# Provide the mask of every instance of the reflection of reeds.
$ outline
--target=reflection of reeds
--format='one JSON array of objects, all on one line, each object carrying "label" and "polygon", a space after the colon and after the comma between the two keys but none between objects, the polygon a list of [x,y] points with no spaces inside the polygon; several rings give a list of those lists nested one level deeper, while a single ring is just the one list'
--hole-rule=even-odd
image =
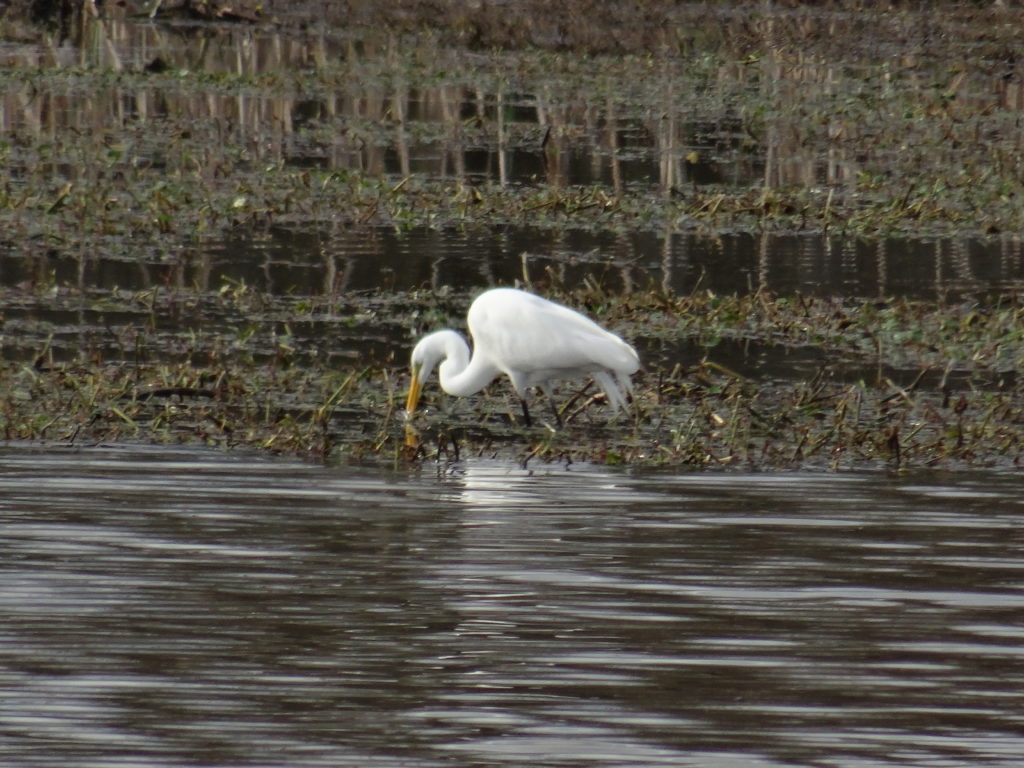
[{"label": "reflection of reeds", "polygon": [[[879,295],[887,294],[904,254],[877,240],[888,232],[1015,232],[1023,226],[1018,120],[1015,63],[1006,57],[1005,27],[994,28],[970,49],[988,53],[965,64],[955,35],[985,15],[930,18],[950,50],[917,38],[880,63],[857,46],[888,46],[920,16],[904,13],[834,15],[797,11],[746,18],[706,10],[707,20],[662,31],[664,45],[633,55],[459,48],[441,30],[419,36],[350,28],[235,25],[181,27],[82,13],[63,46],[55,34],[40,33],[41,45],[4,46],[0,123],[5,139],[4,222],[9,230],[55,241],[71,251],[172,250],[195,237],[217,243],[227,233],[276,225],[331,233],[356,228],[530,227],[550,233],[547,243],[571,251],[570,230],[605,231],[624,243],[623,232],[657,233],[664,279],[686,259],[673,244],[696,230],[712,238],[723,228],[765,233],[750,288],[779,286],[779,230],[826,230],[835,237],[867,235]],[[657,6],[607,42],[617,51],[652,17],[691,19],[692,8]],[[956,272],[936,270],[934,285],[978,286],[975,263],[963,256]],[[650,260],[641,248],[615,244],[617,258]],[[595,9],[591,30],[619,11]],[[511,34],[539,35],[546,19]],[[461,9],[463,31],[475,23],[472,8]],[[357,3],[354,16],[369,18],[373,9]],[[343,266],[326,284],[346,284]],[[948,249],[933,256],[937,264],[957,255]],[[573,2],[558,14],[582,12]]]},{"label": "reflection of reeds", "polygon": [[[254,159],[282,162],[320,162],[330,169],[352,169],[372,174],[420,172],[464,180],[470,167],[469,153],[484,151],[495,158],[481,173],[504,186],[516,180],[508,160],[516,150],[540,156],[550,185],[605,182],[621,197],[624,188],[623,153],[640,153],[663,191],[685,190],[690,161],[725,185],[759,183],[769,189],[811,188],[823,184],[841,190],[832,213],[848,190],[856,192],[866,165],[891,158],[869,140],[872,127],[848,105],[896,91],[899,77],[924,100],[931,98],[915,73],[924,57],[906,55],[901,61],[905,71],[889,70],[876,85],[866,64],[841,64],[824,55],[817,37],[826,16],[775,17],[762,14],[756,21],[729,20],[732,38],[702,40],[726,60],[755,49],[757,56],[692,75],[694,63],[663,47],[647,69],[630,64],[618,75],[620,89],[643,88],[649,103],[641,112],[624,110],[618,94],[598,81],[575,81],[571,75],[542,77],[515,96],[520,107],[532,106],[533,120],[512,114],[500,62],[476,68],[456,50],[411,49],[394,37],[342,40],[323,31],[299,35],[286,28],[228,25],[196,32],[83,13],[78,20],[76,66],[92,72],[128,72],[132,77],[98,83],[84,100],[57,81],[32,92],[32,99],[8,90],[2,108],[4,123],[38,135],[46,118],[52,135],[64,129],[96,131],[132,121],[186,119],[195,135],[192,157],[213,154],[201,145],[203,122],[216,123],[215,144],[241,144]],[[961,72],[946,85],[945,94],[959,109],[979,108],[977,86]],[[67,66],[66,50],[51,46],[48,53],[25,49],[23,65]],[[1008,166],[1021,140],[1016,130],[1001,132],[1014,146],[994,149],[998,163]],[[1002,105],[1012,106],[1015,77],[994,79]],[[744,113],[743,98],[754,88],[764,111]],[[829,19],[832,34],[837,24],[858,28],[865,21]],[[601,85],[605,99],[591,100],[585,89]],[[452,83],[430,84],[431,72],[438,70]],[[907,212],[919,217],[923,208],[907,198]],[[589,27],[599,27],[605,14],[596,11]],[[369,7],[359,7],[354,16],[369,16]],[[687,15],[665,7],[654,13]],[[700,50],[692,39],[681,50]],[[571,162],[586,155],[589,164]],[[807,48],[793,49],[794,38]]]},{"label": "reflection of reeds", "polygon": [[[484,149],[496,157],[492,173],[500,185],[511,183],[510,151],[540,153],[550,183],[562,186],[576,182],[570,161],[582,151],[589,155],[592,179],[605,179],[605,161],[615,195],[621,195],[624,183],[619,153],[619,126],[634,133],[640,128],[655,149],[651,168],[657,168],[663,190],[672,188],[680,179],[680,154],[689,141],[676,127],[674,84],[662,76],[668,116],[641,123],[620,121],[617,101],[609,97],[604,112],[578,100],[573,83],[550,82],[516,98],[517,117],[511,113],[506,92],[490,73],[468,74],[460,84],[412,87],[400,71],[430,52],[397,52],[399,43],[393,38],[380,44],[336,42],[322,34],[303,36],[274,28],[220,27],[214,32],[186,32],[124,18],[80,14],[76,28],[78,50],[75,67],[98,74],[85,100],[70,90],[75,84],[56,82],[27,98],[7,95],[0,107],[7,126],[41,136],[43,116],[50,120],[49,136],[64,130],[97,132],[135,121],[184,120],[195,140],[189,154],[207,168],[217,165],[203,139],[215,146],[238,143],[257,160],[286,161],[307,156],[321,160],[330,169],[351,169],[373,174],[421,172],[463,179],[467,173],[467,153]],[[60,68],[72,63],[53,46],[42,61],[33,49],[26,49],[23,65]],[[103,81],[102,72],[123,72],[130,76],[121,80]],[[470,135],[464,115],[467,106],[476,112]],[[320,72],[307,83],[296,77],[300,72]],[[454,71],[464,67],[457,57],[448,64]],[[310,84],[315,88],[310,96],[300,95]],[[604,135],[590,128],[605,125]],[[527,110],[535,117],[523,122]],[[297,130],[306,137],[297,143]]]}]

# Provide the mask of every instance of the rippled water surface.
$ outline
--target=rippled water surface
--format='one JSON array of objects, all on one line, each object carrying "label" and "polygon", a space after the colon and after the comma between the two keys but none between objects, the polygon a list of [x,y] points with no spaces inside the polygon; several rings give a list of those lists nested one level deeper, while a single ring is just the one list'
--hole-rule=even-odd
[{"label": "rippled water surface", "polygon": [[889,766],[1017,765],[1024,750],[1024,515],[1020,480],[1009,476],[641,475],[579,467],[537,466],[532,472],[504,464],[473,462],[412,472],[323,467],[230,454],[126,449],[40,452],[11,447],[0,456],[0,764],[23,766],[314,766]]}]

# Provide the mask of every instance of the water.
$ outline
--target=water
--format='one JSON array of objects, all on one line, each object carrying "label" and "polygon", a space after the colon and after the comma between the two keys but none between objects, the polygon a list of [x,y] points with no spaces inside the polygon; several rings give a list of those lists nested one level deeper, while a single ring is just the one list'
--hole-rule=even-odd
[{"label": "water", "polygon": [[645,232],[613,233],[569,229],[553,232],[523,226],[496,231],[418,228],[400,233],[389,229],[323,231],[313,228],[276,228],[264,233],[239,232],[227,239],[148,260],[133,252],[129,258],[113,253],[86,256],[0,253],[0,287],[25,288],[42,279],[102,294],[115,289],[142,291],[158,287],[189,287],[210,292],[238,282],[274,295],[338,296],[348,291],[385,290],[406,291],[424,286],[474,289],[526,280],[572,285],[590,277],[616,291],[655,286],[680,294],[706,288],[721,294],[764,290],[779,294],[881,298],[902,296],[920,299],[972,296],[1018,291],[1024,286],[1024,245],[1018,235],[926,240],[892,238],[873,243],[852,237],[785,233],[654,234]]},{"label": "water", "polygon": [[397,471],[317,466],[245,455],[162,449],[28,450],[16,447],[0,452],[0,764],[25,766],[748,766],[1011,766],[1024,750],[1022,482],[1008,475],[668,475],[540,465],[532,471],[484,461]]},{"label": "water", "polygon": [[[724,294],[763,290],[783,295],[938,298],[951,301],[1016,293],[1024,281],[1024,252],[1018,237],[926,242],[895,240],[872,244],[848,238],[789,234],[699,236],[678,234],[662,238],[641,232],[616,236],[571,230],[554,234],[525,228],[501,232],[431,231],[317,234],[283,230],[262,234],[240,234],[229,241],[183,252],[173,259],[127,261],[106,253],[87,257],[0,254],[0,293],[4,298],[4,338],[0,358],[32,362],[44,348],[61,360],[85,357],[133,362],[147,351],[135,349],[140,328],[154,331],[179,354],[191,332],[221,335],[229,345],[257,318],[268,323],[278,319],[300,352],[322,348],[343,361],[387,366],[405,360],[411,340],[409,320],[400,314],[402,296],[414,289],[476,293],[491,286],[527,280],[543,293],[552,284],[571,287],[589,280],[617,293],[659,288],[678,295],[705,289]],[[785,358],[780,366],[764,361],[746,345],[735,355],[721,348],[714,353],[720,363],[741,371],[811,374],[822,364],[816,351],[809,365],[794,369],[793,350],[767,350]],[[673,357],[635,337],[648,359],[693,359],[703,353],[693,348]],[[222,295],[239,290],[258,294],[244,314]],[[361,294],[372,294],[390,305],[377,307],[371,299],[346,305]],[[309,314],[295,311],[303,303],[321,308]],[[278,350],[265,346],[258,354],[273,359]],[[424,328],[457,319],[429,318]],[[347,322],[353,315],[369,321]]]}]

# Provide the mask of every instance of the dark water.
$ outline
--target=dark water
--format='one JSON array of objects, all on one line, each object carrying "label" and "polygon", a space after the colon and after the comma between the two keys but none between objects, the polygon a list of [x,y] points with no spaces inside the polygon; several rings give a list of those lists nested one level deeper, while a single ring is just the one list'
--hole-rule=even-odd
[{"label": "dark water", "polygon": [[524,227],[482,231],[423,228],[400,232],[391,229],[323,230],[312,227],[240,233],[223,241],[214,240],[149,260],[137,252],[126,258],[112,254],[81,257],[51,253],[19,254],[0,250],[0,287],[26,287],[45,280],[100,293],[116,288],[131,291],[180,286],[210,291],[241,283],[274,295],[337,296],[349,291],[379,289],[404,291],[421,287],[475,289],[527,280],[534,283],[560,282],[570,286],[588,278],[617,291],[657,286],[682,295],[701,288],[728,294],[765,290],[782,295],[849,296],[859,298],[958,298],[1019,291],[1024,287],[1024,242],[1017,236],[924,240],[897,238],[878,241],[816,234],[670,233],[600,233],[571,229],[554,232]]},{"label": "dark water", "polygon": [[30,451],[12,448],[0,453],[0,764],[23,766],[850,766],[1011,766],[1024,751],[1024,518],[1020,479],[1001,475],[885,477],[849,475],[638,475],[584,467],[520,469],[475,462],[410,472],[327,468],[227,454],[169,450]]},{"label": "dark water", "polygon": [[[834,236],[725,234],[715,238],[677,234],[662,238],[640,232],[616,237],[580,231],[551,234],[529,229],[494,232],[439,231],[303,232],[277,229],[179,253],[175,259],[125,261],[109,255],[86,258],[0,255],[0,293],[4,298],[2,359],[33,362],[44,350],[58,362],[97,358],[144,363],[160,356],[149,340],[155,334],[174,360],[190,349],[189,332],[221,340],[221,348],[232,348],[255,323],[288,336],[298,355],[321,355],[316,364],[405,366],[408,350],[419,331],[461,321],[462,306],[452,302],[450,314],[415,321],[396,312],[395,297],[414,289],[476,292],[490,286],[528,280],[542,293],[551,284],[570,287],[590,281],[614,292],[660,288],[680,294],[705,289],[724,294],[763,289],[783,295],[943,298],[951,301],[1005,292],[1014,296],[1024,282],[1024,248],[1017,237],[932,242],[899,240],[871,243]],[[669,368],[705,357],[744,375],[769,378],[811,377],[828,362],[822,350],[725,341],[708,350],[692,339],[669,340],[633,338],[647,363]],[[830,362],[830,370],[845,381],[879,376],[873,364]],[[238,287],[257,296],[245,309],[221,298]],[[921,372],[915,365],[903,370],[886,370],[884,374],[909,385]],[[254,345],[252,355],[273,361],[279,352],[273,343]],[[295,310],[302,302],[318,308],[309,315]],[[378,309],[368,293],[389,304]]]}]

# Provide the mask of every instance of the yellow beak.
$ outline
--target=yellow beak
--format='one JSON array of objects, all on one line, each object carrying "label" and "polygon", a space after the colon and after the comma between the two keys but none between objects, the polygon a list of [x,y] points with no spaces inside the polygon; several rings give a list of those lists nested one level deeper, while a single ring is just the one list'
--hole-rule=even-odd
[{"label": "yellow beak", "polygon": [[416,410],[420,397],[422,385],[418,373],[414,368],[406,405],[406,413],[411,416]]}]

